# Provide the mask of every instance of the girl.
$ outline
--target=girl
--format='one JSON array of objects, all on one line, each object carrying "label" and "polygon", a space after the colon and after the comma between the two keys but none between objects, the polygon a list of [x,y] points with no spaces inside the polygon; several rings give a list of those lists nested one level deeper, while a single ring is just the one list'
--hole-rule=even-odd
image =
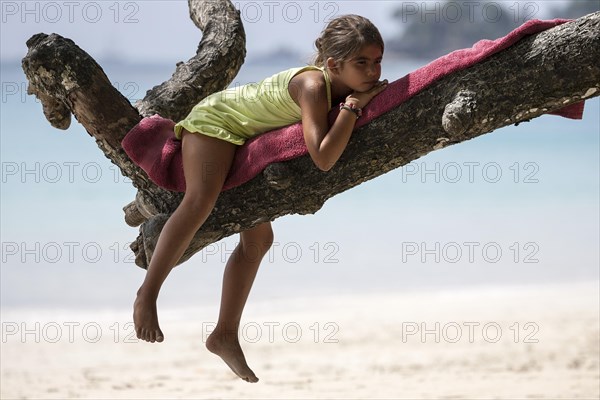
[{"label": "girl", "polygon": [[[261,82],[223,91],[209,96],[194,107],[189,115],[175,126],[175,136],[182,141],[183,164],[186,188],[183,200],[164,226],[159,238],[144,281],[137,293],[133,316],[137,338],[151,342],[162,342],[164,338],[158,322],[156,303],[161,285],[213,208],[229,170],[237,146],[254,135],[301,121],[307,149],[316,166],[323,171],[331,169],[345,149],[362,108],[387,86],[387,81],[379,82],[384,45],[379,31],[368,19],[354,15],[347,15],[331,20],[315,43],[318,53],[313,65],[284,71]],[[222,358],[239,377],[249,382],[257,382],[258,378],[248,366],[238,340],[238,329],[243,309],[261,261],[273,242],[271,223],[267,222],[241,233],[240,242],[228,260],[224,273],[220,310],[217,325],[205,343],[208,349]],[[333,104],[339,104],[340,112],[332,127],[328,126],[328,113]]]}]

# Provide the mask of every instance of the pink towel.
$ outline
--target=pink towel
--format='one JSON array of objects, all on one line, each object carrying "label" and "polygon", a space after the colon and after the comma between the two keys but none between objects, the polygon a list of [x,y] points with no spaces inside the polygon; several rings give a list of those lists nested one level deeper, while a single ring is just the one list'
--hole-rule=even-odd
[{"label": "pink towel", "polygon": [[[435,60],[423,67],[389,84],[387,89],[371,101],[363,111],[363,115],[357,122],[356,127],[360,127],[396,107],[424,89],[437,80],[456,71],[467,68],[508,47],[524,37],[553,27],[569,21],[564,19],[545,20],[529,20],[504,37],[494,40],[482,40],[474,44],[472,48],[457,50]],[[185,182],[182,163],[181,142],[175,138],[173,130],[174,122],[156,115],[143,119],[127,133],[122,142],[122,146],[131,159],[145,171],[153,182],[166,189],[181,192],[185,192]],[[222,190],[227,190],[240,185],[250,180],[272,163],[286,161],[307,154],[301,122],[292,125],[267,132],[249,140],[237,149],[231,169]],[[583,101],[550,113],[573,119],[582,119],[584,104]],[[340,111],[335,108],[329,114],[330,124],[334,121]]]}]

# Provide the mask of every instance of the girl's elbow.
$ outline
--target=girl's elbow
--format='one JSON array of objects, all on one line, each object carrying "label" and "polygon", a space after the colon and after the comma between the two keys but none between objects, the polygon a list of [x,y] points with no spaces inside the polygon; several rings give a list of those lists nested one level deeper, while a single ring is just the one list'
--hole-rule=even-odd
[{"label": "girl's elbow", "polygon": [[337,160],[337,158],[331,157],[333,156],[319,147],[321,146],[316,146],[312,148],[308,145],[309,149],[309,153],[316,167],[320,170],[326,172],[330,170],[333,167]]},{"label": "girl's elbow", "polygon": [[313,159],[313,160],[315,164],[321,171],[326,172],[327,172],[332,169],[336,162],[329,159]]},{"label": "girl's elbow", "polygon": [[327,168],[327,166],[318,164],[316,164],[317,168],[321,171],[324,172],[328,172],[330,168]]}]

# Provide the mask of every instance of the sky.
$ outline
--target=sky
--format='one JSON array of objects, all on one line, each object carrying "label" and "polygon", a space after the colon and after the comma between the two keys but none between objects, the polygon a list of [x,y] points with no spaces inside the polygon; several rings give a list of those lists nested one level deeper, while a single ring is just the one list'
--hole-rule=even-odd
[{"label": "sky", "polygon": [[[108,58],[127,61],[160,62],[174,63],[180,60],[186,60],[193,54],[202,35],[189,18],[187,1],[181,0],[162,1],[158,0],[115,1],[111,0],[91,1],[2,1],[1,52],[3,61],[21,59],[26,53],[25,41],[34,34],[40,32],[50,33],[55,32],[72,39],[99,61]],[[396,35],[403,30],[400,22],[391,19],[391,11],[402,7],[435,10],[436,4],[440,7],[436,13],[443,16],[444,11],[438,2],[408,2],[375,0],[313,1],[309,0],[289,1],[232,1],[240,11],[247,36],[248,57],[278,48],[290,48],[302,54],[310,55],[313,50],[312,43],[332,15],[351,13],[361,14],[371,19],[380,29],[384,37]],[[528,15],[532,18],[543,18],[549,3],[517,0],[495,2],[508,7],[518,16]],[[484,13],[484,2],[471,2],[473,13]],[[565,0],[553,0],[552,5],[564,4]]]},{"label": "sky", "polygon": [[[109,57],[117,59],[142,61],[173,62],[191,57],[202,35],[189,18],[187,1],[93,1],[76,2],[72,5],[68,2],[18,2],[2,1],[2,59],[20,59],[26,51],[24,43],[32,34],[39,32],[55,32],[74,39],[78,45],[100,60]],[[316,38],[324,23],[333,14],[352,12],[371,16],[376,24],[391,28],[387,19],[388,10],[394,7],[396,3],[389,1],[358,1],[336,2],[296,1],[237,1],[233,4],[240,10],[247,35],[248,54],[264,52],[279,47],[291,47],[300,51],[311,51],[311,38]]]},{"label": "sky", "polygon": [[[330,199],[316,215],[283,217],[274,222],[276,244],[254,286],[257,298],[269,299],[286,296],[376,290],[409,290],[422,286],[515,283],[598,279],[600,229],[599,160],[600,108],[598,98],[588,101],[582,122],[548,115],[429,154],[406,166]],[[2,265],[0,281],[2,306],[59,307],[83,305],[129,307],[144,272],[133,264],[128,244],[137,236],[137,228],[125,226],[121,208],[134,199],[135,190],[108,161],[76,120],[66,132],[56,130],[45,121],[39,102],[26,94],[26,83],[19,65],[3,65],[0,117],[2,173],[1,204]],[[36,32],[58,32],[72,39],[100,62],[113,83],[132,100],[170,76],[176,61],[188,59],[197,46],[200,35],[187,16],[187,5],[184,1],[100,2],[74,2],[72,22],[64,2],[2,2],[1,61],[18,60],[26,53],[25,41]],[[372,19],[387,38],[401,28],[387,16],[397,2],[301,2],[240,2],[246,27],[249,56],[287,45],[309,56],[313,41],[330,12],[362,14]],[[166,284],[164,302],[168,305],[188,304],[189,299],[217,301],[224,258],[234,247],[238,237],[231,237],[206,249],[176,271]],[[235,81],[248,82],[290,65],[270,59],[266,64],[245,65]],[[418,61],[384,60],[383,76],[392,81],[421,66]],[[276,10],[300,10],[296,22]],[[62,13],[59,19],[51,7],[43,4],[57,4]],[[139,68],[139,63],[150,65],[163,62],[160,68]],[[262,14],[250,14],[262,8]]]}]

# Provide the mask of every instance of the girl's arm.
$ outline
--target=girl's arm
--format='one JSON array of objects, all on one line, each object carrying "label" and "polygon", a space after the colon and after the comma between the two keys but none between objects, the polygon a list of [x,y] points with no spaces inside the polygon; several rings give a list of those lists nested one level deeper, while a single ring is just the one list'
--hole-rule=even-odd
[{"label": "girl's arm", "polygon": [[[333,125],[329,129],[328,122],[328,107],[325,81],[321,79],[316,80],[306,79],[302,87],[302,93],[296,97],[302,111],[302,119],[304,138],[309,153],[313,161],[318,168],[324,171],[329,171],[341,156],[351,136],[356,120],[356,116],[353,112],[346,110],[341,110]],[[351,103],[360,108],[364,107],[371,99],[385,88],[386,84],[379,84],[367,92],[360,93],[354,92],[346,98],[346,103]]]}]

